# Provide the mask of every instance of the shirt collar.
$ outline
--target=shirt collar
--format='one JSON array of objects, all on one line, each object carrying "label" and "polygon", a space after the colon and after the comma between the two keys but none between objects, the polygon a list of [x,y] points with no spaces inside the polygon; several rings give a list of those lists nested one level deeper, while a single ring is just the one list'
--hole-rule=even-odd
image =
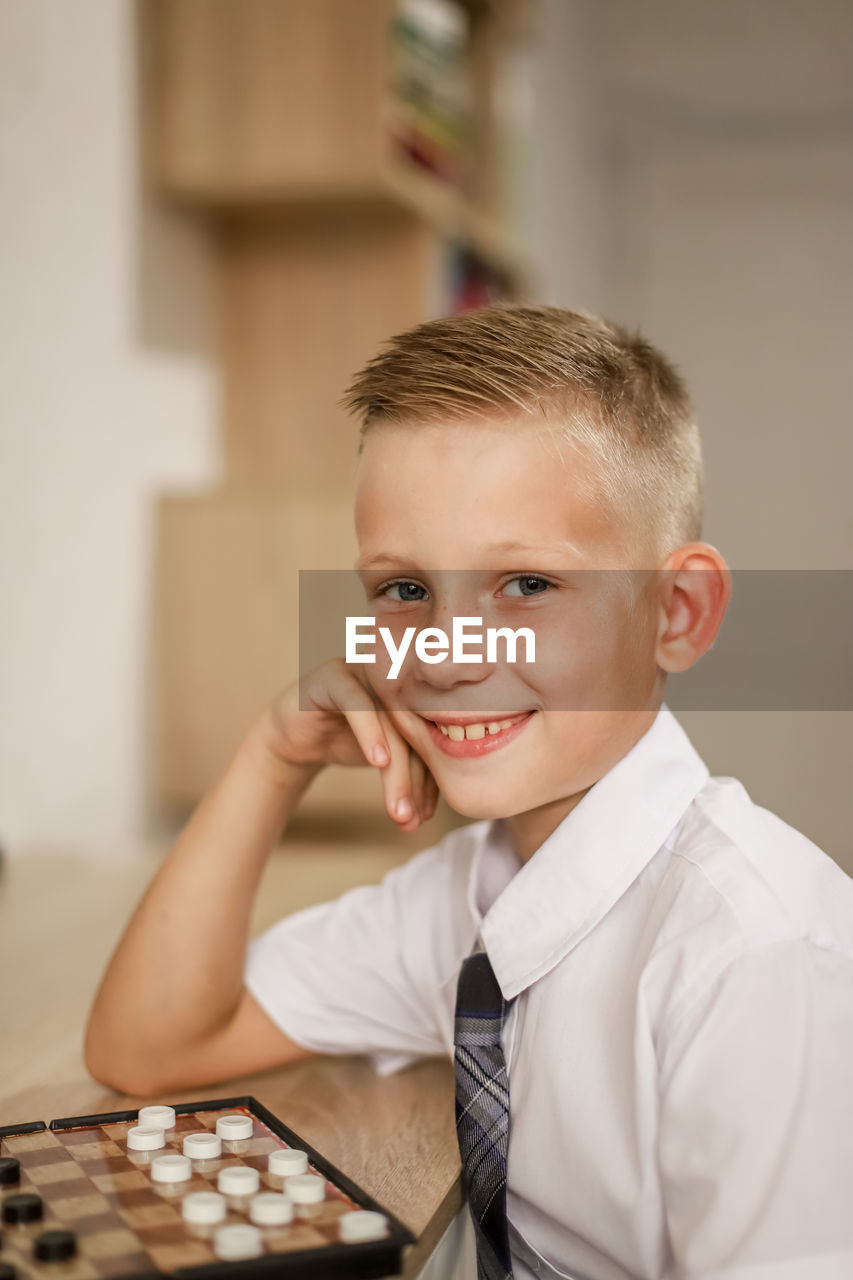
[{"label": "shirt collar", "polygon": [[525,864],[520,864],[501,820],[492,820],[472,862],[468,887],[468,904],[505,999],[510,1000],[551,970],[605,915],[664,843],[710,774],[670,709],[663,703],[652,725],[625,756],[595,784]]}]

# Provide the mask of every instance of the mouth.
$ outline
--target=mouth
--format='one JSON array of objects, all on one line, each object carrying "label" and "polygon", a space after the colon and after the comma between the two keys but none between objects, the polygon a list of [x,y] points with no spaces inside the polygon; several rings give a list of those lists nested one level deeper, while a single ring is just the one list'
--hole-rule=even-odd
[{"label": "mouth", "polygon": [[469,717],[460,717],[456,719],[444,718],[437,720],[422,717],[432,740],[443,753],[454,758],[474,758],[488,754],[509,744],[517,738],[534,715],[535,710],[508,717],[476,721]]}]

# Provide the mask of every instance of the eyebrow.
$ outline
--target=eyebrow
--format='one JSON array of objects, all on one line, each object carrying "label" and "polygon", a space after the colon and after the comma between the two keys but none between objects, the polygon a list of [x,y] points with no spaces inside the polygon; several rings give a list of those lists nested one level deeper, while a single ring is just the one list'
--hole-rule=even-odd
[{"label": "eyebrow", "polygon": [[[536,558],[553,555],[557,548],[540,548],[516,541],[503,541],[492,545],[484,549],[487,554],[522,554]],[[398,567],[405,569],[412,569],[412,561],[392,554],[380,552],[364,559],[357,560],[354,567],[356,571],[365,571],[375,567],[389,568]],[[581,551],[571,543],[564,543],[565,549],[580,557]]]}]

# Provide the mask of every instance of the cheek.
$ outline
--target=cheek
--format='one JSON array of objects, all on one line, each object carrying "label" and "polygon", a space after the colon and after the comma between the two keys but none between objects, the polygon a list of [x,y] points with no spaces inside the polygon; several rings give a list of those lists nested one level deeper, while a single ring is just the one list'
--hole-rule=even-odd
[{"label": "cheek", "polygon": [[551,615],[536,624],[536,662],[518,667],[524,679],[537,690],[546,708],[563,711],[586,705],[591,688],[596,687],[613,667],[617,643],[610,616],[602,612],[583,607],[574,607]]},{"label": "cheek", "polygon": [[390,681],[388,677],[391,669],[391,662],[389,654],[382,644],[378,643],[375,648],[376,662],[364,665],[363,669],[369,684],[376,694],[384,701],[387,694],[400,681]]},{"label": "cheek", "polygon": [[388,717],[394,727],[406,737],[405,731],[398,722],[401,710],[413,701],[408,694],[407,683],[402,672],[396,679],[389,679],[391,660],[383,645],[378,643],[375,650],[376,662],[364,665],[361,669],[363,676],[361,677],[371,693],[377,710],[380,714]]},{"label": "cheek", "polygon": [[653,669],[654,633],[647,610],[633,612],[624,600],[608,593],[540,619],[536,626],[536,662],[517,668],[523,679],[536,691],[545,707],[559,711],[586,710],[606,710],[614,707],[614,692],[635,684]]},{"label": "cheek", "polygon": [[646,607],[638,605],[636,609],[618,618],[616,624],[618,628],[614,633],[614,662],[617,672],[627,679],[646,676],[657,669],[654,658],[656,639],[656,630],[654,614]]}]

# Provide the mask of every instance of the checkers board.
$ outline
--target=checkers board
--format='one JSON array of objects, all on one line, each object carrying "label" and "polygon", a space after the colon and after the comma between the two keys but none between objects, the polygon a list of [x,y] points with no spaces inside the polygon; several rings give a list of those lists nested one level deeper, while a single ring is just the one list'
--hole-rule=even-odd
[{"label": "checkers board", "polygon": [[[409,1230],[251,1096],[174,1105],[175,1127],[164,1130],[165,1144],[159,1151],[128,1150],[127,1132],[138,1123],[136,1110],[0,1127],[0,1163],[8,1176],[19,1162],[20,1181],[0,1184],[0,1276],[17,1280],[99,1280],[103,1278],[176,1276],[194,1280],[231,1280],[235,1277],[383,1277],[400,1275],[403,1246],[415,1241]],[[284,1147],[306,1152],[309,1172],[324,1178],[324,1194],[320,1203],[296,1205],[293,1220],[285,1225],[259,1227],[263,1250],[255,1257],[224,1261],[214,1251],[214,1228],[184,1222],[181,1201],[191,1193],[216,1191],[219,1171],[227,1166],[246,1165],[258,1170],[261,1192],[284,1191],[283,1178],[269,1172],[269,1154]],[[217,1119],[227,1115],[250,1115],[253,1136],[223,1143],[220,1158],[192,1161],[192,1177],[183,1183],[159,1184],[150,1175],[153,1156],[180,1153],[187,1134],[215,1132]],[[385,1233],[381,1238],[342,1242],[339,1218],[363,1210],[385,1215]],[[74,1233],[73,1257],[43,1262],[36,1257],[36,1241],[47,1232]],[[37,1196],[43,1204],[39,1220],[16,1221],[8,1202],[12,1196]],[[247,1200],[228,1196],[226,1223],[250,1223]]]}]

